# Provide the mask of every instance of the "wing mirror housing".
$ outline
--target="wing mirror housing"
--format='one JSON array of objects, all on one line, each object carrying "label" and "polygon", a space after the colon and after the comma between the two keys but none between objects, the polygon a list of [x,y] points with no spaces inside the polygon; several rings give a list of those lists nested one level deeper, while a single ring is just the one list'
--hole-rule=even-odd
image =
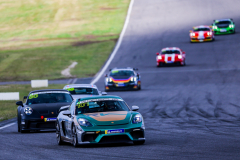
[{"label": "wing mirror housing", "polygon": [[64,111],[63,110],[63,115],[70,116],[71,114],[72,113],[68,110]]},{"label": "wing mirror housing", "polygon": [[69,106],[64,106],[60,108],[58,112],[59,113],[62,111],[68,110],[69,108]]},{"label": "wing mirror housing", "polygon": [[138,106],[132,106],[132,111],[136,111],[140,109],[139,108]]},{"label": "wing mirror housing", "polygon": [[108,74],[105,74],[105,77],[108,77]]},{"label": "wing mirror housing", "polygon": [[159,55],[158,51],[156,54],[157,55]]},{"label": "wing mirror housing", "polygon": [[182,53],[185,54],[184,50]]},{"label": "wing mirror housing", "polygon": [[192,33],[194,31],[191,30],[188,32]]},{"label": "wing mirror housing", "polygon": [[24,107],[23,106],[23,102],[22,101],[18,101],[17,103],[16,101],[16,105]]},{"label": "wing mirror housing", "polygon": [[107,95],[107,92],[102,92],[101,91],[102,95]]}]

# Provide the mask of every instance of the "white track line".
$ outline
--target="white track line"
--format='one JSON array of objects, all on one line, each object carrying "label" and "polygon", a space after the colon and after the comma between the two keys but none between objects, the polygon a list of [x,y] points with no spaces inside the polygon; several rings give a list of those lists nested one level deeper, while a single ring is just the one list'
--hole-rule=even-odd
[{"label": "white track line", "polygon": [[134,4],[134,0],[131,0],[128,11],[124,26],[119,38],[119,39],[115,48],[110,57],[103,68],[102,69],[95,77],[92,81],[91,83],[92,85],[96,83],[100,78],[106,70],[115,56],[122,42],[123,37],[127,28],[129,21],[132,8],[133,4]]},{"label": "white track line", "polygon": [[2,127],[0,127],[0,130],[11,126],[17,123],[11,123]]}]

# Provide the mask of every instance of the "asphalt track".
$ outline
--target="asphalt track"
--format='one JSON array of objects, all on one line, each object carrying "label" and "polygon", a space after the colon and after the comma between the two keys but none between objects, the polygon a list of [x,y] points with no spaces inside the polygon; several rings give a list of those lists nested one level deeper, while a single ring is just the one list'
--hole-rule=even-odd
[{"label": "asphalt track", "polygon": [[[109,68],[118,67],[138,67],[142,77],[142,91],[112,92],[109,94],[119,95],[130,105],[138,105],[145,121],[146,129],[146,144],[139,146],[135,146],[131,144],[122,144],[94,146],[75,148],[70,145],[59,146],[57,145],[54,132],[46,132],[23,134],[17,133],[17,125],[13,125],[4,129],[0,130],[0,159],[121,159],[239,159],[240,153],[240,104],[239,100],[240,84],[240,20],[239,11],[240,1],[238,0],[135,0],[132,11],[129,23],[121,45]],[[215,36],[216,41],[213,42],[190,44],[188,34],[192,26],[206,24],[211,24],[213,20],[219,18],[233,18],[236,25],[236,34],[232,35]],[[170,67],[156,68],[155,63],[155,53],[164,47],[170,47],[175,46],[182,48],[187,53],[187,66],[183,67]],[[97,86],[102,90],[104,89],[104,76],[97,82]]]}]

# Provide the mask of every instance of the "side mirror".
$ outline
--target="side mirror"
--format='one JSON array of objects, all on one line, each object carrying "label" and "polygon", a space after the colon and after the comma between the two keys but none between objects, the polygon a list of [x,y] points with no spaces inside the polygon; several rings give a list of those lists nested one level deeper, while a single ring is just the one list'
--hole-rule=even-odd
[{"label": "side mirror", "polygon": [[107,92],[102,92],[101,91],[102,95],[107,95]]},{"label": "side mirror", "polygon": [[139,108],[138,106],[132,106],[132,111],[136,111],[140,109]]},{"label": "side mirror", "polygon": [[184,50],[182,53],[185,54]]},{"label": "side mirror", "polygon": [[64,111],[63,110],[63,115],[70,116],[71,114],[72,113],[68,110]]},{"label": "side mirror", "polygon": [[108,77],[108,74],[105,74],[105,77]]},{"label": "side mirror", "polygon": [[194,31],[191,30],[188,32],[192,33]]},{"label": "side mirror", "polygon": [[212,28],[212,26],[208,26],[211,28]]},{"label": "side mirror", "polygon": [[22,101],[18,101],[17,103],[16,101],[16,105],[24,107],[23,106],[23,102]]},{"label": "side mirror", "polygon": [[69,108],[69,106],[64,106],[60,108],[58,112],[59,113],[62,111],[70,109]]},{"label": "side mirror", "polygon": [[159,53],[156,53],[156,55],[159,55]]}]

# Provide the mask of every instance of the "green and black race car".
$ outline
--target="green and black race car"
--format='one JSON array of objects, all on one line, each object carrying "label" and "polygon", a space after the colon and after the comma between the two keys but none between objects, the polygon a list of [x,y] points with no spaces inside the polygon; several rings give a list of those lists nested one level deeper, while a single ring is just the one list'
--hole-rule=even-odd
[{"label": "green and black race car", "polygon": [[136,112],[140,107],[134,106],[130,109],[126,103],[122,98],[115,96],[94,96],[76,99],[75,99],[69,107],[64,106],[60,110],[60,112],[57,118],[56,125],[57,142],[59,145],[65,142],[71,143],[75,146],[82,144],[111,143],[122,142],[132,142],[135,144],[142,144],[145,142],[145,138],[144,134],[145,128],[142,115],[138,112]]},{"label": "green and black race car", "polygon": [[214,20],[214,23],[212,24],[212,28],[215,34],[226,34],[235,33],[235,25],[232,19],[221,19],[217,20]]}]

